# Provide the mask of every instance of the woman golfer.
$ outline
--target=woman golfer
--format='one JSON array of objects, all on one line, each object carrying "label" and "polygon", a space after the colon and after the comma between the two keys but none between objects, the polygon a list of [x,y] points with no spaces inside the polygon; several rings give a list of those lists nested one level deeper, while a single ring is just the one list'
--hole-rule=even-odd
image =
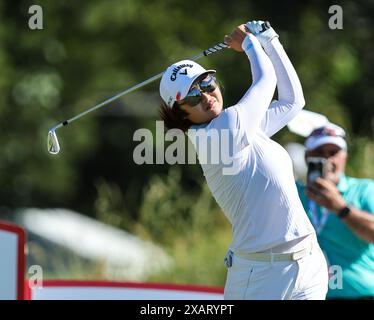
[{"label": "woman golfer", "polygon": [[[223,40],[235,51],[246,53],[249,59],[252,73],[252,84],[238,103],[223,110],[223,98],[219,87],[216,82],[214,70],[207,70],[193,61],[185,60],[175,63],[166,70],[160,82],[160,94],[163,101],[160,112],[167,128],[179,128],[186,132],[194,145],[208,185],[215,199],[232,225],[233,239],[225,259],[228,271],[224,294],[225,299],[325,299],[328,283],[328,272],[326,262],[316,240],[314,231],[300,202],[294,180],[291,160],[286,151],[270,137],[284,127],[304,106],[303,92],[297,75],[282,46],[274,29],[270,27],[263,31],[263,21],[253,21],[238,27]],[[278,88],[278,100],[272,102],[276,84]],[[220,151],[217,159],[217,147]]]}]

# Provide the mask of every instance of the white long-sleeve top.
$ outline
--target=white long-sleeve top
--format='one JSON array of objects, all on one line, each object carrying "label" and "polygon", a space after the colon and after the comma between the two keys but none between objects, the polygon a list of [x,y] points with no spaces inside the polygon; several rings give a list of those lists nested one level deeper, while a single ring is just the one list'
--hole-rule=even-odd
[{"label": "white long-sleeve top", "polygon": [[[249,33],[242,45],[250,61],[252,73],[252,85],[238,103],[224,110],[208,124],[193,126],[187,133],[195,148],[208,185],[215,199],[232,225],[233,239],[230,248],[246,252],[261,252],[275,247],[289,241],[314,233],[314,229],[309,221],[298,196],[293,174],[292,162],[287,152],[270,137],[286,125],[304,106],[303,92],[297,75],[277,37],[265,46],[266,54],[257,39]],[[278,100],[271,103],[277,83],[278,89]]]}]

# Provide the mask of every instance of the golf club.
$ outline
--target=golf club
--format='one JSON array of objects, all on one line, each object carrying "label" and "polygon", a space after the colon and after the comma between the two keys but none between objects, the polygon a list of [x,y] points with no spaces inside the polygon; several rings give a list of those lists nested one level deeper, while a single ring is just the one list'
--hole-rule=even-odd
[{"label": "golf club", "polygon": [[[56,133],[56,130],[61,127],[65,126],[82,117],[87,114],[108,104],[114,101],[124,95],[134,91],[162,77],[164,71],[158,74],[116,95],[98,104],[83,112],[68,120],[66,120],[53,127],[49,130],[48,135],[47,144],[49,153],[54,154],[58,154],[60,150],[60,147]],[[223,42],[216,45],[190,58],[189,60],[196,60],[204,56],[207,56],[228,47],[228,45]],[[270,23],[267,21],[262,24],[262,30],[259,32],[263,32],[270,28]],[[249,30],[246,28],[248,32]]]},{"label": "golf club", "polygon": [[[134,86],[129,88],[106,100],[98,104],[83,112],[68,120],[62,122],[53,127],[49,130],[48,135],[47,144],[49,153],[54,154],[58,154],[60,151],[60,147],[56,133],[56,130],[61,127],[66,126],[76,120],[91,112],[104,106],[114,101],[124,95],[134,91],[162,77],[164,71]],[[188,60],[196,60],[201,57],[210,55],[228,47],[227,43],[218,43],[218,44],[196,55]]]}]

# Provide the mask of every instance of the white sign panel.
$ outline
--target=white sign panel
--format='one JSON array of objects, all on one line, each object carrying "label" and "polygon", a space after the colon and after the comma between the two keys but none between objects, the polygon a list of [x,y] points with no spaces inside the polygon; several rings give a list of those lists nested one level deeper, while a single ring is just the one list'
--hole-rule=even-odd
[{"label": "white sign panel", "polygon": [[223,300],[223,288],[215,288],[192,286],[175,285],[144,283],[132,283],[83,281],[51,281],[43,281],[43,287],[39,288],[32,288],[30,295],[30,299],[35,300],[126,300]]},{"label": "white sign panel", "polygon": [[1,255],[0,260],[0,300],[10,300],[23,299],[24,267],[24,231],[19,227],[15,225],[0,221],[0,251]]}]

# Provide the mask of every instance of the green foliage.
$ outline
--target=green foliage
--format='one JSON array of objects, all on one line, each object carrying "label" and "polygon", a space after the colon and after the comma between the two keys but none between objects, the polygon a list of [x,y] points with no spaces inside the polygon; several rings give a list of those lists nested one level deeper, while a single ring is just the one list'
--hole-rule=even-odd
[{"label": "green foliage", "polygon": [[352,143],[348,152],[350,158],[348,162],[347,173],[349,175],[360,178],[369,178],[374,179],[374,163],[373,159],[374,155],[374,143],[372,139],[361,137],[363,138],[358,138]]},{"label": "green foliage", "polygon": [[[149,277],[148,281],[156,281],[178,283],[190,283],[222,286],[226,275],[226,270],[223,264],[223,258],[229,244],[231,235],[230,227],[211,195],[206,185],[201,181],[197,182],[195,191],[191,192],[181,186],[183,185],[182,170],[180,166],[170,167],[168,174],[164,176],[156,175],[152,176],[147,186],[145,187],[140,209],[138,221],[131,219],[131,215],[126,213],[126,206],[123,195],[118,187],[103,181],[97,183],[98,196],[95,203],[96,218],[111,225],[122,228],[143,238],[154,242],[163,247],[173,259],[174,264],[171,269]],[[82,267],[77,264],[77,273]]]},{"label": "green foliage", "polygon": [[183,187],[182,175],[181,170],[178,166],[170,167],[169,175],[164,179],[158,175],[151,178],[149,185],[145,192],[144,198],[139,213],[139,222],[147,231],[153,239],[164,244],[168,244],[176,237],[193,237],[202,233],[209,233],[223,223],[217,216],[219,210],[206,185],[198,185],[194,191],[186,191]]},{"label": "green foliage", "polygon": [[224,227],[214,227],[211,231],[207,232],[202,231],[194,236],[186,237],[176,236],[170,244],[166,246],[167,252],[174,258],[174,267],[167,271],[149,277],[148,281],[188,284],[188,283],[204,285],[224,286],[227,271],[224,265],[223,260],[227,250],[228,245],[231,240],[231,231],[228,224]]},{"label": "green foliage", "polygon": [[[91,262],[90,260],[79,257],[69,250],[54,246],[50,248],[44,244],[42,245],[33,239],[29,239],[27,249],[28,249],[27,262],[29,266],[41,266],[43,271],[43,279],[48,279],[91,280],[104,279],[107,277],[104,263]],[[33,275],[29,272],[29,268],[25,271],[29,278]]]},{"label": "green foliage", "polygon": [[127,212],[123,195],[119,187],[115,184],[111,184],[102,180],[98,181],[96,185],[98,194],[94,204],[95,208],[95,217],[102,222],[122,229],[129,230],[135,222],[131,219],[131,215]]},{"label": "green foliage", "polygon": [[230,242],[231,233],[229,224],[216,204],[205,184],[198,186],[196,192],[186,192],[186,189],[181,188],[182,182],[181,170],[178,166],[170,167],[169,175],[165,178],[154,176],[145,192],[140,213],[138,233],[144,236],[149,236],[153,240],[163,245],[176,262],[172,269],[157,275],[150,277],[149,281],[156,281],[218,285],[223,286],[226,274],[226,270],[223,264],[223,258]]}]

